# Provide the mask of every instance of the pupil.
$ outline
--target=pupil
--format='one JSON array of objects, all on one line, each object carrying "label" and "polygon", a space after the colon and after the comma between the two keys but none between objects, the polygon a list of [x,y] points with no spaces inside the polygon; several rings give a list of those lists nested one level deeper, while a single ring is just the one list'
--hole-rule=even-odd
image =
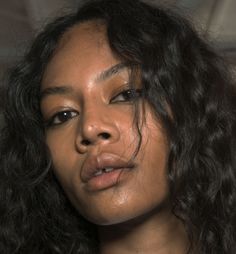
[{"label": "pupil", "polygon": [[69,115],[69,113],[67,112],[63,112],[59,115],[59,119],[62,121],[68,119]]},{"label": "pupil", "polygon": [[127,99],[131,99],[130,98],[134,97],[134,93],[131,91],[127,91],[124,96],[126,100]]}]

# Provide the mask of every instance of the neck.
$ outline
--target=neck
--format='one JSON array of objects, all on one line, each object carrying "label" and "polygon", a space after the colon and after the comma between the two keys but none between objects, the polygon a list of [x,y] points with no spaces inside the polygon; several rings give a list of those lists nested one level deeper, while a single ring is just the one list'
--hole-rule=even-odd
[{"label": "neck", "polygon": [[157,254],[186,254],[189,246],[186,232],[181,221],[176,218],[172,213],[157,213],[151,215],[146,218],[140,218],[126,223],[108,226],[100,226],[98,230],[100,241],[100,254],[130,254],[134,253]]}]

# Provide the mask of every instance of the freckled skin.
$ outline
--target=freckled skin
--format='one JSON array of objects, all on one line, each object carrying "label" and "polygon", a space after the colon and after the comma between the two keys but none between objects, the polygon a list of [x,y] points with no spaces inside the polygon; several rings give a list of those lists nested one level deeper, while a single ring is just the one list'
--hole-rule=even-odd
[{"label": "freckled skin", "polygon": [[[42,84],[42,91],[48,88],[56,86],[67,86],[73,89],[69,93],[49,95],[42,100],[41,105],[42,114],[46,120],[61,109],[69,109],[80,113],[59,126],[49,127],[46,131],[47,142],[52,156],[55,174],[72,203],[85,218],[98,225],[110,225],[131,220],[149,213],[162,205],[168,198],[168,186],[166,172],[166,164],[168,157],[168,143],[164,132],[154,116],[149,106],[145,102],[145,124],[141,127],[142,141],[140,149],[134,161],[137,166],[122,178],[120,182],[111,188],[95,192],[86,192],[85,183],[81,179],[81,168],[84,161],[89,155],[105,152],[113,153],[127,160],[131,158],[137,145],[138,137],[137,132],[133,125],[134,110],[131,103],[110,103],[111,98],[115,95],[117,90],[129,81],[129,70],[125,69],[106,80],[98,81],[96,77],[103,71],[120,62],[111,51],[107,43],[104,29],[98,29],[90,21],[73,27],[62,38],[54,56],[46,68]],[[100,138],[98,134],[105,131],[112,136],[106,140]],[[81,145],[81,140],[85,138],[92,141],[88,146]]]}]

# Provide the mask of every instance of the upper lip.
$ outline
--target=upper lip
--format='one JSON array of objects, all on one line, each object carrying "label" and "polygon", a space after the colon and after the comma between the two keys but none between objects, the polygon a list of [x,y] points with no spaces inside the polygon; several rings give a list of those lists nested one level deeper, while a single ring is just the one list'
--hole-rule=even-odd
[{"label": "upper lip", "polygon": [[107,168],[113,168],[117,169],[122,168],[132,168],[135,166],[133,162],[129,160],[127,160],[115,154],[107,153],[102,153],[102,154],[95,156],[91,156],[87,158],[84,162],[82,166],[81,177],[82,181],[87,182],[94,177],[95,177],[95,173],[102,169]]}]

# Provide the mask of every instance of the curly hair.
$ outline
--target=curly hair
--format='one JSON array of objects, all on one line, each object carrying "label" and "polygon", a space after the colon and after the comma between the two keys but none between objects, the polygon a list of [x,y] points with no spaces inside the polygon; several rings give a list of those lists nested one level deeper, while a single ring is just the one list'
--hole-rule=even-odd
[{"label": "curly hair", "polygon": [[4,254],[50,253],[59,254],[99,253],[96,226],[81,217],[68,200],[52,172],[51,159],[45,140],[45,131],[40,109],[40,87],[45,68],[52,57],[62,35],[74,25],[91,20],[102,20],[106,25],[108,41],[112,51],[124,61],[128,61],[139,67],[145,98],[150,104],[166,130],[170,143],[170,153],[168,163],[168,175],[173,213],[182,221],[188,234],[191,245],[189,253],[197,252],[203,254],[235,254],[236,237],[235,230],[236,215],[236,163],[235,158],[236,136],[236,90],[225,62],[196,32],[189,22],[179,15],[169,10],[134,0],[92,0],[80,6],[77,12],[58,18],[47,26],[35,39],[33,44],[24,58],[11,72],[3,93],[4,103],[3,109],[5,126],[1,133],[0,148],[0,252]]}]

